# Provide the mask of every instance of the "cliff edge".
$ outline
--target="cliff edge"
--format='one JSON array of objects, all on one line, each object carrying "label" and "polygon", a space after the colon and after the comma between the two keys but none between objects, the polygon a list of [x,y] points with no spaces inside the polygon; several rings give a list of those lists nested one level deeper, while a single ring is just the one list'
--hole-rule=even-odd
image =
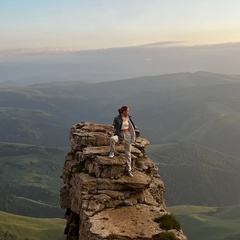
[{"label": "cliff edge", "polygon": [[[64,217],[67,219],[65,231],[66,239],[71,240],[94,240],[113,239],[132,240],[171,239],[188,240],[180,228],[167,229],[158,221],[163,216],[171,216],[166,210],[164,195],[164,184],[158,173],[158,169],[149,158],[145,155],[145,149],[149,143],[147,140],[138,136],[136,142],[132,146],[132,153],[133,177],[127,176],[125,171],[126,167],[126,163],[123,145],[116,145],[116,151],[119,153],[112,159],[108,158],[109,152],[109,140],[112,135],[114,130],[112,125],[83,122],[72,126],[70,133],[71,151],[67,154],[62,174],[61,175],[64,184],[60,191],[60,206],[66,210]],[[162,238],[160,237],[170,233],[171,238]]]}]

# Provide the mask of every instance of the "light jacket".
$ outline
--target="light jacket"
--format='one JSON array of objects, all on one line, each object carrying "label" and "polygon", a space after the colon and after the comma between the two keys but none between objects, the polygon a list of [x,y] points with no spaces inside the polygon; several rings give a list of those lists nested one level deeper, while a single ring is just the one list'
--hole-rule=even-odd
[{"label": "light jacket", "polygon": [[[114,128],[115,130],[114,135],[117,135],[119,137],[119,141],[123,141],[124,139],[124,137],[121,131],[123,121],[121,115],[119,115],[115,117],[113,121]],[[130,116],[128,116],[129,128],[131,136],[132,143],[133,142],[135,142],[136,138],[135,128],[136,130],[136,128]]]}]

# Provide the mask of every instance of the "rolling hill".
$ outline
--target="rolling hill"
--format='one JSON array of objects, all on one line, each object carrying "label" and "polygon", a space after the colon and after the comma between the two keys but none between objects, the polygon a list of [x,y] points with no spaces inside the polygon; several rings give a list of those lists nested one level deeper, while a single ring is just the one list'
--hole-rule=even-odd
[{"label": "rolling hill", "polygon": [[[59,177],[66,152],[58,147],[69,147],[69,130],[73,124],[83,121],[89,121],[110,124],[117,113],[117,109],[123,105],[129,105],[134,122],[140,128],[141,136],[150,140],[149,155],[159,166],[159,170],[167,189],[166,195],[168,205],[190,204],[210,206],[220,206],[236,204],[239,197],[239,166],[240,150],[239,146],[240,138],[240,76],[202,72],[190,73],[186,72],[156,76],[148,76],[131,79],[107,82],[93,83],[88,83],[81,81],[48,83],[25,86],[0,87],[0,139],[2,147],[0,153],[1,174],[0,175],[3,193],[0,198],[0,209],[6,211],[14,208],[14,213],[38,216],[47,212],[54,216],[59,216],[60,210],[57,205],[59,191],[61,183]],[[20,153],[13,148],[20,149]]]},{"label": "rolling hill", "polygon": [[63,233],[66,220],[54,218],[50,219],[42,218],[33,218],[16,215],[3,212],[0,212],[0,239],[19,240],[64,240],[65,238]]},{"label": "rolling hill", "polygon": [[[156,145],[150,145],[147,149],[147,154],[155,163],[159,168],[159,172],[165,184],[166,192],[165,194],[167,206],[180,205],[184,204],[219,207],[229,205],[238,204],[240,197],[240,159],[195,144],[183,142],[173,142]],[[62,217],[63,213],[59,206],[59,191],[62,185],[62,181],[59,177],[61,173],[65,156],[69,149],[63,148],[50,148],[40,147],[32,145],[0,143],[0,184],[2,191],[0,198],[0,210],[22,215],[36,217]]]},{"label": "rolling hill", "polygon": [[240,220],[240,205],[229,206],[222,208],[210,208],[195,206],[176,206],[168,208],[168,210],[176,215],[177,219],[181,222],[181,226],[188,237],[189,240],[236,240],[240,239],[240,232],[239,228]]},{"label": "rolling hill", "polygon": [[150,145],[147,149],[148,156],[158,165],[160,174],[165,184],[166,192],[166,203],[168,206],[189,204],[190,205],[213,206],[224,206],[238,204],[240,197],[240,159],[216,151],[205,147],[190,143],[182,142],[173,142],[157,145]]},{"label": "rolling hill", "polygon": [[155,76],[149,76],[117,81],[96,83],[76,82],[65,82],[38,84],[22,87],[1,87],[0,92],[0,141],[7,142],[16,142],[51,147],[68,146],[69,129],[73,124],[83,121],[90,121],[102,123],[111,123],[113,118],[117,113],[117,109],[123,105],[129,105],[135,122],[139,128],[143,137],[148,139],[154,144],[176,140],[192,142],[211,148],[230,155],[240,157],[240,149],[238,145],[240,138],[240,104],[239,100],[240,82],[240,76],[217,74],[205,72],[197,72],[195,73],[180,73]]},{"label": "rolling hill", "polygon": [[62,183],[60,176],[67,150],[63,148],[45,148],[32,145],[18,144],[0,143],[0,185],[1,189],[0,202],[0,210],[21,215],[39,217],[60,217],[63,213],[59,206],[59,193]]}]

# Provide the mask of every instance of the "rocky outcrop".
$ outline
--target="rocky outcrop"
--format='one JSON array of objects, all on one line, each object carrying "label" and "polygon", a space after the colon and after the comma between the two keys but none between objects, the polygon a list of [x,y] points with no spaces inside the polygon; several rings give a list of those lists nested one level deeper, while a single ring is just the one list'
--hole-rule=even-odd
[{"label": "rocky outcrop", "polygon": [[[109,151],[109,139],[113,132],[113,126],[86,122],[82,122],[73,126],[70,133],[71,151],[67,154],[64,167],[61,176],[63,180],[64,184],[60,192],[60,204],[62,208],[66,209],[65,218],[67,219],[65,233],[68,240],[92,240],[115,239],[143,240],[156,239],[160,234],[165,232],[155,220],[163,215],[169,214],[166,210],[164,195],[164,184],[158,173],[158,169],[149,158],[145,155],[145,149],[149,142],[145,139],[138,136],[136,141],[132,147],[132,153],[133,177],[126,176],[126,161],[124,155],[124,150],[122,145],[116,145],[117,154],[112,159],[108,157]],[[173,229],[168,231],[173,233],[177,239],[187,239],[180,230]]]}]

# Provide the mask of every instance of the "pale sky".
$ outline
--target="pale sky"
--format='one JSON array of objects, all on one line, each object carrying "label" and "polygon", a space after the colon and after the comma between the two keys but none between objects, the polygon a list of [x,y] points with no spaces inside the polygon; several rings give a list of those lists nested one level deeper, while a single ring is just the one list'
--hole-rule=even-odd
[{"label": "pale sky", "polygon": [[230,42],[240,42],[240,0],[6,0],[2,0],[0,10],[0,50],[22,49],[66,49],[79,50],[131,46],[167,41],[181,41],[187,44],[206,44]]}]

